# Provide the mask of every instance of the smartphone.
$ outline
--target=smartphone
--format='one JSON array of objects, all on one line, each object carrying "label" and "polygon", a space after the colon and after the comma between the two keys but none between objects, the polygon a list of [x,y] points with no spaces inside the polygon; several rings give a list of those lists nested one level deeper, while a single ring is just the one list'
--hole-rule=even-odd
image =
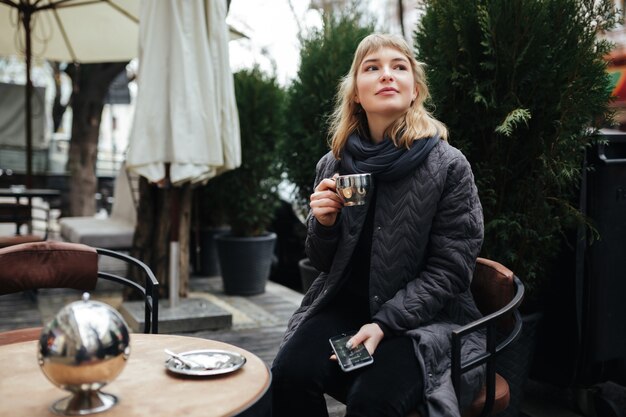
[{"label": "smartphone", "polygon": [[346,373],[373,363],[373,358],[369,353],[363,344],[357,346],[350,349],[346,347],[346,344],[353,335],[341,334],[328,339],[336,356],[340,367]]}]

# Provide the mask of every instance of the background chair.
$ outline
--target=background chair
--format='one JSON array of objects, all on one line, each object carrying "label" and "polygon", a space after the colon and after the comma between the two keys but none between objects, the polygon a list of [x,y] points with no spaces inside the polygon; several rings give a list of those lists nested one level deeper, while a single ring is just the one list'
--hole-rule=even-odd
[{"label": "background chair", "polygon": [[[11,235],[0,236],[0,248],[2,248],[22,243],[39,242],[47,240],[50,228],[50,211],[48,208],[35,205],[30,206],[26,204],[4,202],[0,204],[0,223],[9,223],[15,225],[15,233]],[[32,232],[22,233],[23,226],[27,226]]]},{"label": "background chair", "polygon": [[116,176],[113,195],[113,203],[110,216],[106,218],[96,218],[92,216],[74,217],[64,217],[59,220],[61,237],[65,241],[84,244],[95,247],[120,250],[126,250],[132,248],[133,237],[137,220],[136,208],[137,204],[136,191],[133,185],[138,175],[129,173],[124,163]]},{"label": "background chair", "polygon": [[[142,262],[130,256],[106,249],[94,248],[82,244],[48,241],[46,242],[27,243],[0,249],[0,295],[42,288],[68,288],[89,291],[93,291],[99,278],[116,282],[131,288],[144,299],[145,314],[144,333],[158,333],[158,283],[152,271]],[[144,280],[142,285],[116,274],[98,270],[98,256],[114,258],[141,269]],[[0,333],[0,344],[12,343],[25,340],[36,340],[42,328],[32,328]]]}]

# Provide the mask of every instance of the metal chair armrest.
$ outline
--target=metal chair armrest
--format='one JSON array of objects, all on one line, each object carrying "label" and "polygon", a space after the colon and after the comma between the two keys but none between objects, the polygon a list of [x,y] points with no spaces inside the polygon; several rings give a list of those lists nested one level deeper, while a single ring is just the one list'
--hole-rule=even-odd
[{"label": "metal chair armrest", "polygon": [[152,270],[143,262],[133,257],[122,253],[107,249],[99,248],[95,248],[99,255],[104,255],[121,260],[140,268],[143,272],[145,279],[145,289],[136,283],[126,278],[114,274],[103,272],[98,272],[99,277],[131,286],[133,288],[143,296],[145,296],[145,319],[144,332],[158,333],[158,312],[159,284]]}]

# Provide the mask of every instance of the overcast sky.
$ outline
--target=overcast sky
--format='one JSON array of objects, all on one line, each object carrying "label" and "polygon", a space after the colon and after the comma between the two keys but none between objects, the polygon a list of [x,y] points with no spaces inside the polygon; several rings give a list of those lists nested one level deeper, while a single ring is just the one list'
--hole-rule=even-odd
[{"label": "overcast sky", "polygon": [[[273,71],[272,60],[276,65],[276,71],[279,82],[285,85],[295,76],[298,68],[300,47],[297,39],[298,23],[305,34],[312,28],[320,27],[322,23],[321,15],[315,10],[309,10],[310,0],[291,0],[292,10],[288,0],[232,0],[227,20],[232,27],[245,33],[250,38],[231,41],[229,46],[231,67],[234,71],[249,67],[256,63],[269,72]],[[388,8],[385,6],[388,0],[370,0],[360,2],[367,5],[369,10],[380,19],[379,25],[383,25]],[[413,2],[407,0],[405,8],[405,22],[414,20]]]},{"label": "overcast sky", "polygon": [[319,12],[312,10],[308,10],[309,0],[292,0],[293,12],[290,8],[288,0],[232,0],[227,21],[230,25],[248,35],[250,39],[231,40],[229,49],[231,66],[235,71],[244,67],[248,67],[257,62],[265,71],[272,71],[272,61],[276,62],[276,70],[279,82],[286,84],[297,72],[299,57],[299,46],[297,38],[298,28],[297,17],[304,28],[318,27],[322,24]]}]

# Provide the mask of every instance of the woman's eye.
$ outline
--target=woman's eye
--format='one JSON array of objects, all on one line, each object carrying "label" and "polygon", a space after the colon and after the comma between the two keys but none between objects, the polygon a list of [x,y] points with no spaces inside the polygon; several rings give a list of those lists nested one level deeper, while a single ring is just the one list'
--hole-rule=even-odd
[{"label": "woman's eye", "polygon": [[395,69],[405,71],[408,69],[406,65],[400,64],[395,67]]},{"label": "woman's eye", "polygon": [[374,71],[378,69],[378,67],[374,65],[370,65],[365,67],[365,71]]}]

